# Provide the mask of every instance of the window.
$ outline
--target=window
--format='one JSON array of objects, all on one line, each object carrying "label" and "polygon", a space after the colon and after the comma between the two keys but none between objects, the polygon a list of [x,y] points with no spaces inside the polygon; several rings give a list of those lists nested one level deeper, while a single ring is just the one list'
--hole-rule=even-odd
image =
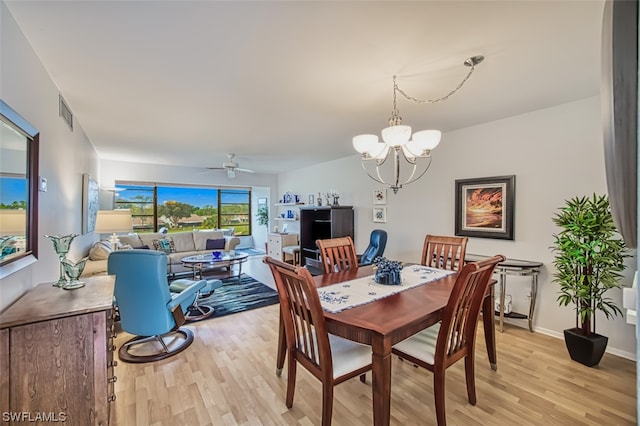
[{"label": "window", "polygon": [[178,232],[186,230],[203,229],[224,229],[233,228],[235,235],[251,235],[251,229],[251,193],[250,189],[237,189],[181,185],[170,185],[148,184],[129,182],[120,182],[116,183],[115,202],[115,209],[130,209],[132,213],[134,232],[156,232],[165,229],[169,232]]}]

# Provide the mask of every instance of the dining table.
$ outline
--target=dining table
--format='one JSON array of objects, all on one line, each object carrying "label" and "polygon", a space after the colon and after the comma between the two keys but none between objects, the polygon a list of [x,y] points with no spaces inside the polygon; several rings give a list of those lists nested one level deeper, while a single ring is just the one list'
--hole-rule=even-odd
[{"label": "dining table", "polygon": [[[391,380],[391,349],[393,345],[439,322],[458,274],[454,273],[437,280],[405,290],[371,302],[333,313],[325,310],[324,315],[328,332],[347,339],[372,346],[372,384],[373,418],[375,426],[388,426],[390,422]],[[493,279],[482,306],[485,339],[490,365],[493,370],[497,370],[497,357],[495,343],[494,308],[494,283]],[[374,275],[373,266],[362,266],[358,268],[312,277],[318,288]],[[277,372],[282,371],[286,354],[286,345],[283,326],[281,320],[277,359]]]}]

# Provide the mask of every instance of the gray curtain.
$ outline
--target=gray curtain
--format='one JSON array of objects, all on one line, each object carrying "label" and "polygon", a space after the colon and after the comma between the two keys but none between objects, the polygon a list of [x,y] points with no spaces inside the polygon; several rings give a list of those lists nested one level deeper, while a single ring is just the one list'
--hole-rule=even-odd
[{"label": "gray curtain", "polygon": [[604,7],[602,37],[602,75],[601,94],[603,119],[605,166],[608,192],[614,220],[627,246],[634,248],[637,247],[637,128],[637,110],[638,88],[637,79],[638,41],[637,37],[638,9],[638,1],[616,0],[607,0]]}]

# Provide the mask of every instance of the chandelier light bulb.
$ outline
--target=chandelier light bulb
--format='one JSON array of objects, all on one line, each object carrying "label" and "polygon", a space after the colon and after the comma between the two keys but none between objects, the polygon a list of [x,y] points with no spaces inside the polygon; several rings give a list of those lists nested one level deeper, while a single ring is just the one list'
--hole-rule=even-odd
[{"label": "chandelier light bulb", "polygon": [[354,137],[352,141],[354,149],[361,154],[368,153],[370,155],[375,146],[379,141],[378,135],[368,134],[363,134]]},{"label": "chandelier light bulb", "polygon": [[411,127],[406,125],[395,125],[383,129],[381,133],[382,133],[382,138],[386,144],[392,147],[401,146],[405,145],[409,140],[411,136]]},{"label": "chandelier light bulb", "polygon": [[414,133],[413,140],[417,147],[423,150],[431,150],[435,148],[439,144],[441,137],[441,131],[437,130],[425,130]]}]

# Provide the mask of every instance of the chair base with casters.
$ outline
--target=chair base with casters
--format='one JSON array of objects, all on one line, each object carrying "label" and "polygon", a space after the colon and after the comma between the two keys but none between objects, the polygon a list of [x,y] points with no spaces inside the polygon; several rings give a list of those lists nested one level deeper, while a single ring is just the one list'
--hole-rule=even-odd
[{"label": "chair base with casters", "polygon": [[[205,305],[201,305],[197,302],[203,298],[210,296],[218,288],[222,286],[222,281],[217,279],[206,280],[206,286],[199,291],[192,305],[188,307],[188,309],[185,315],[185,321],[192,322],[202,320],[211,317],[215,311],[213,307]],[[173,293],[179,293],[191,285],[193,281],[189,280],[180,279],[170,283],[169,290]]]}]

